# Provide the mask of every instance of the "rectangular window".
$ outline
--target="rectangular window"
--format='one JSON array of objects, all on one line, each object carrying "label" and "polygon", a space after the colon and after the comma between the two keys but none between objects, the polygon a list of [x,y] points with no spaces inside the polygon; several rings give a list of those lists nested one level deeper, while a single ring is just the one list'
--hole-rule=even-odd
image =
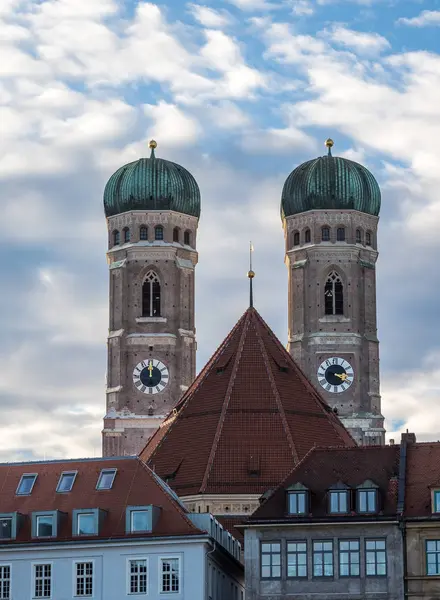
[{"label": "rectangular window", "polygon": [[51,598],[52,590],[52,568],[51,564],[42,564],[38,565],[34,565],[34,598]]},{"label": "rectangular window", "polygon": [[95,514],[91,513],[79,513],[77,516],[77,535],[97,535],[96,526],[96,521]]},{"label": "rectangular window", "polygon": [[36,537],[52,537],[54,529],[54,517],[51,515],[36,515]]},{"label": "rectangular window", "polygon": [[147,563],[146,559],[137,559],[129,561],[129,594],[147,594]]},{"label": "rectangular window", "polygon": [[348,511],[348,492],[345,490],[341,491],[330,491],[330,514],[346,514]]},{"label": "rectangular window", "polygon": [[0,539],[11,539],[12,537],[12,520],[13,522],[12,516],[10,517],[4,517],[0,518]]},{"label": "rectangular window", "polygon": [[360,577],[360,542],[357,540],[339,540],[339,573],[340,577]]},{"label": "rectangular window", "polygon": [[111,489],[113,484],[116,473],[116,469],[103,469],[100,474],[97,484],[96,489],[99,490],[106,490]]},{"label": "rectangular window", "polygon": [[440,490],[435,490],[433,494],[433,512],[436,513],[440,513]]},{"label": "rectangular window", "polygon": [[173,592],[178,593],[180,590],[180,569],[179,558],[161,558],[161,593]]},{"label": "rectangular window", "polygon": [[313,577],[333,577],[333,541],[313,541]]},{"label": "rectangular window", "polygon": [[93,562],[80,562],[75,564],[76,574],[75,595],[79,597],[85,597],[93,595]]},{"label": "rectangular window", "polygon": [[296,578],[307,577],[307,542],[287,542],[287,576]]},{"label": "rectangular window", "polygon": [[11,600],[11,593],[10,595],[11,587],[11,567],[8,565],[0,565],[0,600]]},{"label": "rectangular window", "polygon": [[386,558],[386,541],[382,539],[377,540],[366,540],[366,553],[365,557],[366,563],[366,576],[386,576],[387,571]]},{"label": "rectangular window", "polygon": [[440,540],[426,540],[426,557],[427,571],[427,575],[440,575]]},{"label": "rectangular window", "polygon": [[289,495],[289,513],[291,514],[304,515],[306,512],[306,492],[289,492],[288,497]]},{"label": "rectangular window", "polygon": [[37,474],[23,474],[21,478],[18,486],[16,491],[16,495],[30,495],[31,493],[37,477]]},{"label": "rectangular window", "polygon": [[142,510],[132,510],[131,513],[131,524],[130,531],[134,533],[135,532],[144,532],[150,530],[149,521],[150,521],[149,516],[149,512]]},{"label": "rectangular window", "polygon": [[358,513],[374,513],[377,511],[376,504],[376,490],[358,490]]},{"label": "rectangular window", "polygon": [[63,472],[60,477],[57,487],[57,492],[71,492],[76,476],[77,472],[75,471],[73,472]]},{"label": "rectangular window", "polygon": [[261,543],[261,578],[281,578],[281,542],[276,542],[274,543]]}]

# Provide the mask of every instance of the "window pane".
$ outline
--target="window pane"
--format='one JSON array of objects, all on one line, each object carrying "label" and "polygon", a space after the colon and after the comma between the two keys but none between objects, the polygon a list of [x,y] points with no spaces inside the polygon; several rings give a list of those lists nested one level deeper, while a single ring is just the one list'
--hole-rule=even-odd
[{"label": "window pane", "polygon": [[275,579],[276,578],[280,577],[281,573],[281,569],[280,566],[274,566],[272,570],[272,575]]},{"label": "window pane", "polygon": [[271,544],[271,551],[274,552],[280,552],[281,550],[280,544],[278,543],[274,543],[276,544]]},{"label": "window pane", "polygon": [[271,561],[271,557],[270,554],[262,554],[261,560],[262,558],[262,564],[263,566],[267,566],[270,565]]},{"label": "window pane", "polygon": [[149,520],[147,511],[131,511],[131,525],[132,523],[131,532],[149,531]]},{"label": "window pane", "polygon": [[59,492],[67,492],[71,491],[73,484],[75,479],[76,473],[63,473],[60,478],[57,490]]},{"label": "window pane", "polygon": [[269,578],[271,573],[270,567],[266,566],[263,566],[261,570],[262,576],[264,578]]},{"label": "window pane", "polygon": [[262,552],[270,552],[271,548],[271,544],[266,543],[262,543]]},{"label": "window pane", "polygon": [[0,519],[0,539],[7,539],[12,537],[12,518],[4,518]]},{"label": "window pane", "polygon": [[99,477],[97,485],[97,489],[102,490],[107,489],[111,489],[116,472],[116,470],[114,469],[109,469],[107,470],[102,470]]},{"label": "window pane", "polygon": [[95,515],[91,513],[86,514],[78,514],[78,535],[92,535],[96,533],[95,528]]},{"label": "window pane", "polygon": [[33,486],[37,476],[38,475],[23,475],[18,486],[16,494],[19,495],[27,495],[31,493]]},{"label": "window pane", "polygon": [[340,575],[343,576],[348,576],[349,574],[349,568],[348,564],[341,564],[340,567]]},{"label": "window pane", "polygon": [[426,542],[427,546],[427,551],[432,552],[436,551],[437,548],[436,541],[428,541]]},{"label": "window pane", "polygon": [[47,537],[53,535],[53,516],[37,516],[37,537]]}]

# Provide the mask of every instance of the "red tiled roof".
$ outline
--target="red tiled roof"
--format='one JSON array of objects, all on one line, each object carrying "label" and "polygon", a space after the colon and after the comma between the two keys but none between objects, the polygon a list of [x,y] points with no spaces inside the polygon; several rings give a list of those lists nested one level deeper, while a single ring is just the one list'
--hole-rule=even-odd
[{"label": "red tiled roof", "polygon": [[[101,509],[107,512],[98,536],[91,536],[91,539],[128,537],[125,533],[125,515],[127,506],[140,506],[153,505],[161,507],[160,516],[151,534],[134,534],[129,537],[147,537],[196,534],[200,532],[187,517],[184,509],[171,492],[161,485],[154,474],[138,457],[129,458],[96,459],[7,464],[0,465],[0,513],[18,512],[27,517],[17,536],[17,542],[31,542],[31,516],[33,512],[58,510],[65,514],[56,541],[78,539],[72,536],[72,517],[74,509]],[[97,491],[96,486],[101,469],[117,468],[117,472],[111,490]],[[15,495],[21,476],[26,473],[38,473],[31,495],[25,496]],[[56,489],[61,473],[67,471],[77,471],[76,478],[71,492],[57,494]]]},{"label": "red tiled roof", "polygon": [[354,446],[355,442],[336,416],[311,385],[288,353],[255,309],[250,307],[244,314],[159,430],[149,441],[140,455],[181,496],[200,493],[261,493],[278,484],[315,444],[333,446]]},{"label": "red tiled roof", "polygon": [[433,442],[431,443],[424,443],[408,444],[407,450],[406,488],[405,501],[405,509],[404,513],[406,517],[425,517],[432,516],[431,492],[432,488],[440,489],[440,442]]},{"label": "red tiled roof", "polygon": [[[286,516],[286,487],[296,483],[301,483],[310,491],[311,503],[310,510],[311,518],[325,518],[327,514],[327,492],[331,487],[340,483],[354,489],[369,479],[378,486],[381,501],[380,512],[386,516],[396,515],[399,466],[400,446],[387,446],[356,447],[348,448],[315,448],[299,463],[266,501],[249,518],[249,522],[267,520],[298,520],[298,517]],[[359,514],[352,517],[359,520]]]}]

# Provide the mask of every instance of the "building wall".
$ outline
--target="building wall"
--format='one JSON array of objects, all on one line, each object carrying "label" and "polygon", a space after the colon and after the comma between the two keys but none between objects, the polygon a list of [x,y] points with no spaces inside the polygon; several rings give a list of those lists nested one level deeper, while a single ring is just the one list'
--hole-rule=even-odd
[{"label": "building wall", "polygon": [[422,523],[406,523],[406,539],[408,595],[413,600],[438,600],[440,597],[440,576],[427,576],[426,540],[440,540],[440,521]]},{"label": "building wall", "polygon": [[[274,527],[245,529],[245,562],[246,600],[278,600],[292,595],[297,600],[321,600],[325,598],[355,600],[403,600],[403,552],[402,537],[397,524],[373,524],[350,524],[338,525],[316,524],[312,526]],[[361,559],[361,577],[339,577],[338,568],[338,543],[340,539],[360,539]],[[373,538],[386,539],[387,555],[387,577],[365,577],[364,540]],[[288,579],[286,575],[287,571],[287,562],[286,547],[287,541],[308,541],[308,579]],[[333,540],[334,577],[312,578],[312,540],[326,541]],[[282,575],[280,579],[262,579],[260,573],[260,551],[261,543],[267,541],[281,541],[281,571]]]}]

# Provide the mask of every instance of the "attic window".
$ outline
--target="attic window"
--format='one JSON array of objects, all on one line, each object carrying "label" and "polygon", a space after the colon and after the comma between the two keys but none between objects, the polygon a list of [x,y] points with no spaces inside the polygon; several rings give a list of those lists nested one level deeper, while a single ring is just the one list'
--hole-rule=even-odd
[{"label": "attic window", "polygon": [[331,490],[329,494],[329,514],[346,514],[348,511],[348,490]]},{"label": "attic window", "polygon": [[307,491],[289,491],[288,494],[288,504],[289,514],[294,515],[306,515]]},{"label": "attic window", "polygon": [[377,513],[377,490],[373,489],[358,489],[358,513]]},{"label": "attic window", "polygon": [[57,487],[56,491],[60,493],[67,492],[71,491],[78,471],[74,471],[70,472],[62,472]]},{"label": "attic window", "polygon": [[31,493],[37,477],[37,474],[23,474],[21,478],[18,486],[16,491],[16,495],[30,495]]},{"label": "attic window", "polygon": [[113,484],[117,469],[112,469],[103,469],[100,474],[97,484],[96,489],[99,490],[106,490],[111,489]]},{"label": "attic window", "polygon": [[440,513],[440,490],[434,490],[433,495],[433,513]]}]

